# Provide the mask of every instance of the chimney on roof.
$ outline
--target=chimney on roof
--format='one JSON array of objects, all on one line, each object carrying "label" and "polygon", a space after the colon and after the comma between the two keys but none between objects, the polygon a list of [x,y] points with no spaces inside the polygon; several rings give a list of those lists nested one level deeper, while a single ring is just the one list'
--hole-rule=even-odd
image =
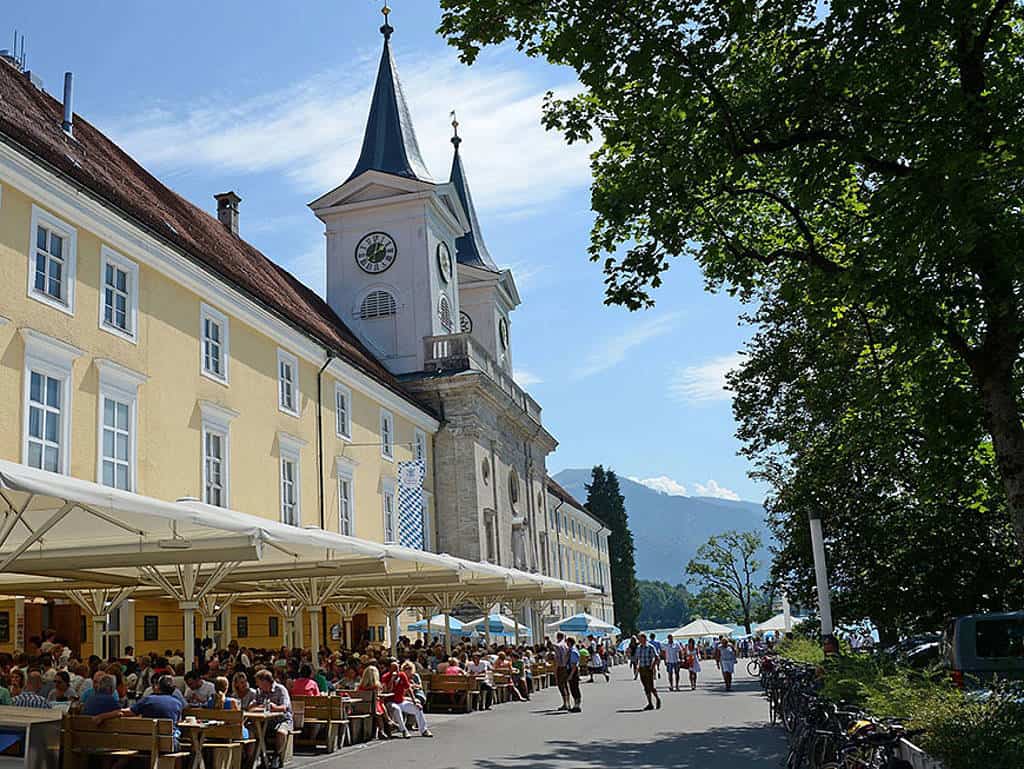
[{"label": "chimney on roof", "polygon": [[231,233],[237,236],[239,228],[239,212],[238,205],[242,199],[236,193],[231,191],[214,195],[217,205],[217,219],[229,229]]},{"label": "chimney on roof", "polygon": [[67,135],[73,136],[73,72],[65,72],[64,77],[63,106],[64,110],[62,128]]}]

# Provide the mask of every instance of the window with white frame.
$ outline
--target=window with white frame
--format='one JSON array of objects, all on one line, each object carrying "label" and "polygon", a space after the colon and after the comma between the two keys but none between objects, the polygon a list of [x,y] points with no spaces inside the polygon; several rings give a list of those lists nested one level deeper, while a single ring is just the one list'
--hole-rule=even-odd
[{"label": "window with white frame", "polygon": [[354,481],[355,467],[353,463],[340,457],[336,460],[336,472],[338,479],[339,533],[348,536],[354,536]]},{"label": "window with white frame", "polygon": [[224,314],[205,304],[201,304],[201,326],[200,330],[201,350],[201,369],[203,374],[215,380],[226,384],[228,380],[229,330],[228,319]]},{"label": "window with white frame", "polygon": [[103,485],[130,491],[136,489],[137,415],[138,389],[149,377],[107,359],[96,359],[95,364],[99,372],[98,464],[97,479]]},{"label": "window with white frame", "polygon": [[386,483],[382,490],[383,522],[384,543],[391,543],[397,542],[397,519],[395,493],[395,488],[393,483]]},{"label": "window with white frame", "polygon": [[426,463],[427,451],[427,438],[425,432],[417,428],[414,433],[414,458],[423,462]]},{"label": "window with white frame", "polygon": [[32,206],[31,235],[28,282],[28,291],[30,296],[70,314],[74,312],[77,236],[75,229],[40,208]]},{"label": "window with white frame", "polygon": [[57,473],[69,473],[71,386],[72,363],[83,352],[63,341],[24,327],[21,331],[25,345],[23,420],[23,462],[28,465]]},{"label": "window with white frame", "polygon": [[381,410],[380,417],[380,434],[381,456],[391,461],[394,457],[394,418],[392,414],[385,410]]},{"label": "window with white frame", "polygon": [[336,382],[335,388],[336,432],[339,438],[351,439],[352,434],[351,430],[352,408],[352,394],[350,389]]},{"label": "window with white frame", "polygon": [[280,506],[281,522],[299,527],[302,523],[300,499],[301,476],[300,471],[300,458],[301,448],[306,445],[305,441],[296,437],[283,432],[278,432],[278,443],[280,462]]},{"label": "window with white frame", "polygon": [[298,461],[292,457],[282,455],[281,460],[280,478],[281,482],[281,519],[283,523],[297,526],[300,522],[299,517],[299,499],[298,484],[299,480]]},{"label": "window with white frame", "polygon": [[101,328],[134,342],[137,335],[138,269],[136,264],[103,245],[101,252],[101,294],[99,323]]},{"label": "window with white frame", "polygon": [[201,437],[202,443],[202,471],[203,501],[208,504],[223,507],[229,507],[230,475],[230,423],[239,413],[209,401],[201,401],[200,406],[202,417]]},{"label": "window with white frame", "polygon": [[433,552],[433,529],[431,517],[431,511],[430,500],[425,492],[422,497],[421,508],[422,513],[423,547],[425,551]]},{"label": "window with white frame", "polygon": [[300,395],[298,379],[298,360],[295,356],[283,350],[278,350],[277,357],[278,379],[278,394],[280,410],[294,416],[299,416]]}]

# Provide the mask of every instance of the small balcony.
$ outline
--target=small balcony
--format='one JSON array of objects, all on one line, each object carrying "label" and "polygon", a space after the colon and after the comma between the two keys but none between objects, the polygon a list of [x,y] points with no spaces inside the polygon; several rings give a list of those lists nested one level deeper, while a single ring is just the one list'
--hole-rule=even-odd
[{"label": "small balcony", "polygon": [[424,337],[424,360],[425,370],[430,373],[452,374],[465,371],[477,371],[485,374],[493,381],[535,422],[541,424],[541,407],[531,396],[515,383],[511,375],[500,367],[491,355],[468,333]]}]

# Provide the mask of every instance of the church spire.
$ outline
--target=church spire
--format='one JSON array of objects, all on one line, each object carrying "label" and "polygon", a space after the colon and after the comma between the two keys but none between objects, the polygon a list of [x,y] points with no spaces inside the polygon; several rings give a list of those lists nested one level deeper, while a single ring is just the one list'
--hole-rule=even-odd
[{"label": "church spire", "polygon": [[470,226],[468,232],[456,239],[456,256],[457,262],[498,272],[498,268],[493,261],[484,243],[477,215],[473,204],[459,150],[462,139],[458,133],[458,124],[454,110],[451,114],[452,119],[453,135],[451,141],[454,147],[454,154],[450,178],[469,221]]},{"label": "church spire", "polygon": [[373,170],[426,182],[433,182],[420,153],[409,110],[403,93],[390,47],[390,39],[394,30],[388,19],[391,10],[386,4],[382,9],[384,23],[379,30],[385,38],[360,156],[349,180],[366,171]]}]

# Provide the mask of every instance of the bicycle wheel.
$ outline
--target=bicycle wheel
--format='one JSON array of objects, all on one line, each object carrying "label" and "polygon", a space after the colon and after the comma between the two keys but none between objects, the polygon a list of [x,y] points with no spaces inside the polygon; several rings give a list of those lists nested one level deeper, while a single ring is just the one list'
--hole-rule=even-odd
[{"label": "bicycle wheel", "polygon": [[747,667],[747,671],[750,676],[755,677],[759,675],[760,671],[760,665],[757,659],[753,658],[748,662]]}]

